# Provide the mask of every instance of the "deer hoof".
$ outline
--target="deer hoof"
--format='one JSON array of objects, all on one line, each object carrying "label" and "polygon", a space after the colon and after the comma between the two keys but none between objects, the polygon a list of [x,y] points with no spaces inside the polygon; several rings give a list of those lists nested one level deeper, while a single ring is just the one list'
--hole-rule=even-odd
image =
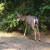
[{"label": "deer hoof", "polygon": [[41,41],[40,39],[39,41]]},{"label": "deer hoof", "polygon": [[25,34],[24,35],[25,37]]},{"label": "deer hoof", "polygon": [[36,43],[36,40],[35,41]]}]

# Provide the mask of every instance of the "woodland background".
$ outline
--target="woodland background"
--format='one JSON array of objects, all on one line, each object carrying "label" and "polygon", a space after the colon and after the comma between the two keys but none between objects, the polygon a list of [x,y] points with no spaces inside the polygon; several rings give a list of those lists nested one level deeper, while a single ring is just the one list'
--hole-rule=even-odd
[{"label": "woodland background", "polygon": [[[50,0],[0,0],[0,30],[3,31],[17,31],[18,27],[20,27],[22,29],[21,32],[24,32],[25,24],[24,22],[20,20],[19,23],[17,21],[16,23],[17,17],[16,11],[18,11],[18,13],[24,15],[22,16],[29,15],[36,16],[39,20],[39,27],[40,31],[45,31],[50,30]],[[28,33],[28,28],[27,31]],[[32,31],[32,30],[31,29],[31,31]]]}]

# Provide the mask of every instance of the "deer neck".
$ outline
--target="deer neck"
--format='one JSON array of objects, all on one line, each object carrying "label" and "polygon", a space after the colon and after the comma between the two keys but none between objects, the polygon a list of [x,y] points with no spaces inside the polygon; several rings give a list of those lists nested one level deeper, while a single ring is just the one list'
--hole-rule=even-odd
[{"label": "deer neck", "polygon": [[21,17],[21,20],[24,21],[25,21],[25,17]]}]

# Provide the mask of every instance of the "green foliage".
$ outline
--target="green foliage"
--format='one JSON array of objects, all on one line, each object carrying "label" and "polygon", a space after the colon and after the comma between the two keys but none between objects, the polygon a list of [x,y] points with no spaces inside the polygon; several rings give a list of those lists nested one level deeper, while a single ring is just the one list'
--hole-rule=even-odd
[{"label": "green foliage", "polygon": [[[0,3],[0,15],[4,15],[3,14],[4,6],[4,3]],[[0,17],[1,17],[2,16],[0,16]]]},{"label": "green foliage", "polygon": [[[0,21],[2,21],[2,23],[0,23],[0,30],[6,30],[6,31],[10,29],[10,30],[19,26],[20,27],[23,29],[24,32],[25,24],[25,23],[21,21],[19,23],[15,21],[18,19],[15,17],[17,17],[16,12],[17,11],[22,14],[25,15],[30,15],[35,16],[39,18],[39,22],[40,26],[44,32],[45,31],[47,30],[47,24],[46,26],[47,23],[50,24],[50,18],[49,20],[50,16],[50,0],[0,0],[0,6],[1,4],[0,9]],[[45,23],[46,23],[46,24],[45,25]],[[28,30],[27,31],[28,33]]]},{"label": "green foliage", "polygon": [[[5,31],[9,29],[12,29],[13,27],[16,27],[19,24],[16,22],[16,13],[13,13],[13,14],[7,16],[6,18],[3,19],[3,21],[2,21],[1,26],[3,26],[1,27],[1,30],[4,30]],[[4,27],[2,28],[2,27]]]},{"label": "green foliage", "polygon": [[43,31],[47,31],[47,26],[43,24],[41,24],[41,27]]}]

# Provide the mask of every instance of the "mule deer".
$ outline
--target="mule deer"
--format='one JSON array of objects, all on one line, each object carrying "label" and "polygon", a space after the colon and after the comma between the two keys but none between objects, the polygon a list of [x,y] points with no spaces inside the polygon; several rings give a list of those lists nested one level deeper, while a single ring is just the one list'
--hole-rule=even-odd
[{"label": "mule deer", "polygon": [[35,25],[38,31],[39,40],[40,40],[40,36],[38,24],[38,18],[34,16],[28,15],[29,16],[24,16],[24,17],[17,12],[17,21],[21,20],[20,19],[26,23],[26,25],[24,35],[25,37],[27,26],[28,25],[34,30],[35,34],[35,42],[36,40],[36,32]]}]

